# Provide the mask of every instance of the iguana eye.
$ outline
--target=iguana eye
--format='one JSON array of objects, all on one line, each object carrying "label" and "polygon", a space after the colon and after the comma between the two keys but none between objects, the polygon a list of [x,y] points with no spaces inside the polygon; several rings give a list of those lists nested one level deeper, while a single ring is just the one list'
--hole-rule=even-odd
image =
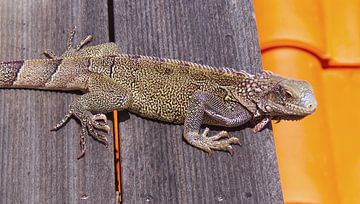
[{"label": "iguana eye", "polygon": [[288,98],[293,98],[292,93],[290,91],[286,90],[285,93],[285,97]]}]

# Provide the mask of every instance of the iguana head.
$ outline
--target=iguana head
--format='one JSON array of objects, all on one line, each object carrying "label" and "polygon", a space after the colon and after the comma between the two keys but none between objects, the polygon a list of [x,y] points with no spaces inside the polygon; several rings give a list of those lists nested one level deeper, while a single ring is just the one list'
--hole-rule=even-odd
[{"label": "iguana head", "polygon": [[270,81],[272,79],[277,83],[273,83],[273,85],[264,95],[263,93],[261,97],[257,104],[258,108],[262,111],[264,115],[269,115],[273,119],[281,120],[282,119],[289,120],[293,120],[300,119],[308,115],[313,113],[317,107],[317,102],[315,98],[313,90],[310,84],[305,81],[294,80],[290,79],[283,78],[275,75],[274,77],[269,77]]},{"label": "iguana head", "polygon": [[240,83],[236,85],[224,86],[219,86],[226,91],[225,101],[234,101],[239,103],[252,113],[255,117],[262,116],[277,120],[293,120],[300,119],[314,112],[317,106],[317,102],[315,98],[313,90],[310,84],[305,81],[294,80],[285,78],[268,71],[266,71],[253,75],[242,72],[236,72]]}]

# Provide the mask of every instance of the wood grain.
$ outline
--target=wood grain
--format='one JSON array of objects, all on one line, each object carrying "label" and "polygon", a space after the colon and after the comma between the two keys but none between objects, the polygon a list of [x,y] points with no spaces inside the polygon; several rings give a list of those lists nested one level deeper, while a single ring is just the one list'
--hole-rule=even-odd
[{"label": "wood grain", "polygon": [[[124,203],[237,203],[283,203],[273,139],[270,128],[266,129],[260,133],[253,135],[249,129],[233,131],[233,135],[239,136],[242,142],[242,147],[235,146],[236,155],[232,157],[226,153],[216,152],[211,157],[187,144],[182,138],[182,127],[148,120],[132,115],[123,112],[119,115],[126,121],[120,124],[123,197]],[[252,4],[251,0],[231,1],[205,0],[188,1],[184,0],[174,0],[170,1],[158,0],[148,1],[114,0],[114,31],[115,40],[124,52],[138,54],[186,60],[216,66],[226,66],[248,71],[253,73],[261,70],[261,62]]]},{"label": "wood grain", "polygon": [[[250,0],[229,1],[209,0],[156,0],[72,1],[0,0],[0,59],[5,61],[22,58],[37,58],[42,50],[50,48],[59,53],[65,49],[66,35],[68,29],[76,25],[80,31],[76,38],[76,42],[89,34],[94,34],[95,44],[114,40],[118,43],[123,51],[128,53],[180,59],[215,66],[227,66],[252,72],[260,71],[261,63],[252,5]],[[234,147],[236,154],[232,157],[222,152],[216,152],[211,157],[187,144],[182,138],[182,126],[155,122],[122,112],[120,127],[123,197],[124,203],[266,203],[283,203],[272,133],[269,128],[254,136],[249,129],[232,131],[233,135],[241,139],[243,145]],[[79,161],[75,159],[78,153],[78,140],[79,126],[74,120],[58,132],[48,132],[50,128],[64,115],[76,94],[29,90],[0,90],[0,203],[115,203],[114,180],[114,163],[112,151],[89,138],[87,156]],[[81,199],[82,192],[89,196],[85,201]]]},{"label": "wood grain", "polygon": [[[59,121],[66,112],[70,103],[77,95],[73,93],[63,93],[46,91],[24,90],[10,90],[0,90],[0,203],[115,203],[114,170],[114,164],[112,148],[107,149],[102,145],[88,137],[88,148],[85,158],[80,160],[76,159],[79,152],[78,143],[79,125],[73,120],[64,128],[56,132],[49,132],[50,128]],[[0,5],[0,59],[4,61],[9,60],[28,58],[39,58],[41,51],[49,48],[55,50],[58,55],[65,50],[68,30],[76,25],[79,31],[74,42],[78,42],[88,34],[93,34],[95,38],[95,43],[108,42],[108,14],[107,1],[51,1],[19,0],[11,1],[1,0]]]}]

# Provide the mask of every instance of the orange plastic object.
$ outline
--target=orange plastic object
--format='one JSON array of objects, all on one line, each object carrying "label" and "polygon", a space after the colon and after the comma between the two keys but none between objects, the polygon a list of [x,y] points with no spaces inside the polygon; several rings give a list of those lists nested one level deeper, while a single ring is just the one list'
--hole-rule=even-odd
[{"label": "orange plastic object", "polygon": [[326,39],[327,45],[327,49],[331,57],[329,62],[329,66],[337,66],[340,68],[348,66],[358,68],[360,67],[360,0],[323,0],[323,14],[326,19],[325,21],[326,35],[322,38]]},{"label": "orange plastic object", "polygon": [[300,121],[285,121],[273,125],[278,159],[282,186],[285,200],[288,203],[337,203],[336,181],[334,180],[335,174],[333,170],[333,161],[328,130],[328,126],[325,115],[324,94],[321,79],[321,75],[322,67],[317,58],[310,54],[299,49],[287,48],[280,48],[263,53],[263,64],[271,68],[271,70],[279,74],[293,78],[306,79],[312,84],[318,101],[318,108],[315,114]]},{"label": "orange plastic object", "polygon": [[118,203],[120,203],[122,202],[122,198],[121,179],[121,172],[120,153],[120,147],[119,132],[118,112],[119,111],[115,110],[113,112],[113,124],[114,138],[114,142],[115,166],[116,188],[115,190],[118,192]]},{"label": "orange plastic object", "polygon": [[321,1],[311,0],[294,0],[290,1],[282,0],[266,0],[268,1],[255,0],[255,13],[259,30],[259,37],[261,49],[264,50],[275,47],[282,46],[289,46],[301,48],[313,53],[323,58],[327,58],[326,47],[324,36],[325,33],[323,16],[321,15],[322,11]]},{"label": "orange plastic object", "polygon": [[356,0],[341,1],[337,0],[269,0],[265,1],[255,0],[255,11],[264,67],[280,74],[306,80],[313,84],[319,103],[319,107],[315,114],[298,122],[284,122],[274,125],[274,131],[285,203],[360,203],[360,155],[358,151],[360,144],[360,139],[357,127],[360,123],[360,109],[356,107],[360,104],[360,1]]},{"label": "orange plastic object", "polygon": [[323,82],[325,88],[324,93],[327,97],[325,103],[325,107],[327,111],[328,124],[330,134],[329,137],[331,139],[333,147],[334,162],[336,174],[335,180],[337,180],[337,187],[341,199],[341,203],[345,204],[350,203],[360,203],[360,136],[359,132],[360,120],[360,111],[359,107],[360,103],[360,68],[355,69],[330,69],[323,73]]}]

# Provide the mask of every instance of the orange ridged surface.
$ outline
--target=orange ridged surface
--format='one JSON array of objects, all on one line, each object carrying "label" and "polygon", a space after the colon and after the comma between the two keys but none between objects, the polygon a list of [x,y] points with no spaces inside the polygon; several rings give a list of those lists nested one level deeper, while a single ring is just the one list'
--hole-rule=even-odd
[{"label": "orange ridged surface", "polygon": [[265,50],[266,49],[279,46],[290,46],[303,48],[325,58],[326,54],[326,46],[324,37],[324,32],[325,34],[323,19],[322,15],[319,15],[322,11],[321,3],[319,1],[309,0],[294,0],[290,1],[280,0],[266,0],[268,1],[255,0],[255,12],[257,23],[259,29],[258,31],[261,49]]},{"label": "orange ridged surface", "polygon": [[313,84],[318,101],[318,108],[315,114],[298,122],[283,122],[273,125],[282,185],[286,203],[360,203],[360,155],[358,150],[360,146],[360,135],[356,129],[360,122],[360,109],[356,107],[360,104],[360,1],[350,0],[346,1],[334,0],[269,0],[265,1],[255,0],[255,11],[264,67],[277,73],[295,78],[307,80]]},{"label": "orange ridged surface", "polygon": [[336,172],[336,180],[339,182],[337,187],[342,204],[352,203],[360,203],[360,140],[359,136],[360,116],[360,111],[358,107],[360,104],[360,69],[335,69],[333,70],[328,70],[323,73],[323,80],[325,88],[325,94],[328,98],[325,102],[325,107],[327,110],[327,116],[329,123],[330,137],[333,143],[334,164]]},{"label": "orange ridged surface", "polygon": [[329,66],[354,66],[358,68],[360,67],[360,0],[345,0],[347,1],[339,0],[323,0],[324,9],[324,16],[326,16],[325,26],[327,33],[326,39],[327,43],[327,49],[331,56]]},{"label": "orange ridged surface", "polygon": [[334,176],[332,160],[327,121],[325,119],[324,94],[321,90],[323,89],[321,81],[321,65],[315,57],[310,54],[297,49],[289,48],[282,48],[263,53],[263,64],[271,68],[272,71],[282,75],[294,78],[307,79],[313,86],[318,102],[319,107],[314,115],[308,117],[303,120],[294,122],[292,121],[285,121],[273,125],[275,133],[275,141],[277,152],[281,179],[285,200],[290,202],[319,203],[336,203],[331,200],[336,201],[336,186],[333,180]]}]

